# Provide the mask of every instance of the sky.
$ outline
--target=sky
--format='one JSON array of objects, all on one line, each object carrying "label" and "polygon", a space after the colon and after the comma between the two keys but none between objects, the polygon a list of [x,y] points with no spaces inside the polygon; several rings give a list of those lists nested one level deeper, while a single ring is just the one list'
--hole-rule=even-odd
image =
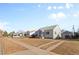
[{"label": "sky", "polygon": [[55,24],[59,25],[60,28],[65,30],[69,30],[72,31],[72,26],[74,25],[76,31],[79,27],[79,4],[77,3],[15,3],[17,4],[13,3],[0,3],[0,29],[5,30],[9,32],[14,31],[24,31],[38,29],[42,27],[54,25],[57,25]]}]

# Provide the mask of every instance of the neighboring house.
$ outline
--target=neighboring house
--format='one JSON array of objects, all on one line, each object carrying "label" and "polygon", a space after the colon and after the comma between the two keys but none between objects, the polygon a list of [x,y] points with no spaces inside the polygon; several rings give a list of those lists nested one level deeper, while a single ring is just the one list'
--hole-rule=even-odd
[{"label": "neighboring house", "polygon": [[29,32],[30,37],[35,37],[40,38],[42,33],[42,31],[40,30],[34,30]]},{"label": "neighboring house", "polygon": [[33,31],[29,31],[29,35],[32,36],[30,35],[35,35],[36,30],[31,30]]},{"label": "neighboring house", "polygon": [[25,31],[27,32],[24,32],[23,36],[25,37],[29,37],[30,32],[29,31]]},{"label": "neighboring house", "polygon": [[64,39],[68,39],[72,38],[73,34],[73,32],[67,31],[62,31],[62,38]]},{"label": "neighboring house", "polygon": [[22,32],[24,31],[20,32],[13,33],[13,37],[25,37],[29,34],[26,32]]},{"label": "neighboring house", "polygon": [[40,37],[44,39],[44,38],[51,39],[61,38],[61,31],[58,25],[52,25],[54,26],[49,26],[41,28],[33,33],[32,35],[34,36],[35,34],[36,37]]},{"label": "neighboring house", "polygon": [[13,37],[21,37],[17,34],[19,33],[13,33]]},{"label": "neighboring house", "polygon": [[12,35],[15,37],[29,37],[30,35],[30,31],[20,31],[15,33]]}]

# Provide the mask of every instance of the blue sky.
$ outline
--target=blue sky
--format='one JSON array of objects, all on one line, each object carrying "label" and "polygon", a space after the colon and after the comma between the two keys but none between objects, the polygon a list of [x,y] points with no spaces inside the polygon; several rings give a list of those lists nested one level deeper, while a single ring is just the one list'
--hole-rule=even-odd
[{"label": "blue sky", "polygon": [[1,4],[0,2],[0,29],[7,30],[8,32],[12,31],[27,30],[37,29],[42,27],[47,26],[58,24],[59,25],[61,29],[70,30],[72,31],[72,24],[73,26],[74,24],[76,31],[79,26],[79,4],[75,3],[76,4],[66,3],[54,3],[50,4],[49,2],[49,4],[43,3],[45,4],[38,3],[40,4],[36,3],[28,3],[24,4],[23,2],[23,4],[17,3],[19,4],[15,4],[9,3],[11,4],[5,3],[7,4]]}]

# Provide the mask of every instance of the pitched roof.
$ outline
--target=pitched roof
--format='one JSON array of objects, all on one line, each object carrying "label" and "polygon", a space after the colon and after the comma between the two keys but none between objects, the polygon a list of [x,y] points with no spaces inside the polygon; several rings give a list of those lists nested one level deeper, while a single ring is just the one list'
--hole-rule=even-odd
[{"label": "pitched roof", "polygon": [[63,33],[72,33],[74,32],[67,31],[63,31]]},{"label": "pitched roof", "polygon": [[52,26],[47,26],[40,29],[45,30],[53,29],[57,26],[59,25],[50,25]]}]

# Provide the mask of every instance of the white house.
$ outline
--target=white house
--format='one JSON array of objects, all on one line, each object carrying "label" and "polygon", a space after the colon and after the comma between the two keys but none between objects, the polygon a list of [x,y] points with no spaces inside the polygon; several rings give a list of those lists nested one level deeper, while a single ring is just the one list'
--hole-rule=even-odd
[{"label": "white house", "polygon": [[27,32],[22,31],[18,31],[20,32],[13,33],[13,37],[27,37],[29,34],[28,30]]},{"label": "white house", "polygon": [[53,26],[48,26],[40,29],[43,31],[42,37],[43,36],[45,38],[56,39],[56,38],[60,38],[61,36],[61,31],[58,25],[51,25]]},{"label": "white house", "polygon": [[41,28],[33,33],[32,35],[34,36],[35,34],[36,37],[40,37],[44,39],[45,38],[52,39],[61,38],[61,31],[58,25],[51,25],[53,26],[49,26]]}]

